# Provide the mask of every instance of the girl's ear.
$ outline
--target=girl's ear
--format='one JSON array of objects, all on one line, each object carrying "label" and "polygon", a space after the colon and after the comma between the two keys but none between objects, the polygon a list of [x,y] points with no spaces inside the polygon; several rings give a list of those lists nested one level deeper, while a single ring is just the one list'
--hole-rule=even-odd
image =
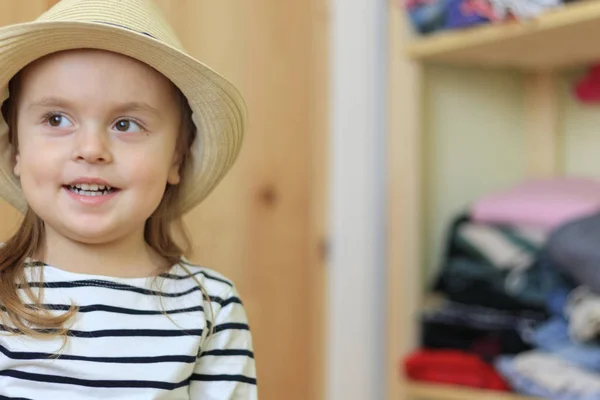
[{"label": "girl's ear", "polygon": [[13,170],[14,174],[18,177],[20,177],[20,157],[18,153],[15,157],[15,165]]},{"label": "girl's ear", "polygon": [[180,165],[180,157],[177,155],[175,155],[171,166],[168,173],[167,182],[172,185],[175,185],[179,183],[181,179],[180,178],[180,171],[179,173]]}]

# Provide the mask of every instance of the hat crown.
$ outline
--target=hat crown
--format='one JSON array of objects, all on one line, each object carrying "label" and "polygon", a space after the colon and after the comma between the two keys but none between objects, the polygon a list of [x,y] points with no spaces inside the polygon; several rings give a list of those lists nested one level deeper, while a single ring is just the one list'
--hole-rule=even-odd
[{"label": "hat crown", "polygon": [[152,0],[62,0],[39,17],[37,21],[41,22],[50,21],[77,22],[100,23],[130,30],[153,38],[178,49],[183,50],[181,43],[174,31],[157,5]]}]

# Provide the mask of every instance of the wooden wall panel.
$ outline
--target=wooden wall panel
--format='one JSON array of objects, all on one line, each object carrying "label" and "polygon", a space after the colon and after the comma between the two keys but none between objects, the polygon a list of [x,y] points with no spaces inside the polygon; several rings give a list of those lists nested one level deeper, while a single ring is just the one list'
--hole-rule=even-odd
[{"label": "wooden wall panel", "polygon": [[261,399],[311,400],[319,398],[322,348],[321,337],[323,328],[321,306],[323,299],[321,250],[323,245],[323,145],[326,140],[326,115],[323,110],[326,89],[324,61],[326,57],[325,1],[285,2],[274,0],[255,0],[251,2],[200,0],[159,0],[160,4],[176,27],[185,46],[191,53],[227,76],[242,90],[249,107],[249,130],[240,159],[222,185],[187,220],[196,245],[194,260],[224,272],[238,283],[247,307],[254,334]]},{"label": "wooden wall panel", "polygon": [[423,89],[423,71],[421,66],[406,59],[402,49],[410,39],[411,29],[397,1],[388,0],[388,53],[388,161],[388,226],[387,249],[388,274],[386,371],[387,377],[386,400],[408,399],[406,380],[400,378],[399,360],[415,348],[418,341],[418,326],[415,322],[421,300],[421,269],[417,267],[422,264],[422,219],[424,193],[423,180],[423,149],[424,145],[422,111]]},{"label": "wooden wall panel", "polygon": [[5,0],[0,0],[0,26],[9,24],[29,21],[36,18],[55,2],[54,0],[29,0],[25,1]]},{"label": "wooden wall panel", "polygon": [[[249,129],[240,158],[229,176],[203,204],[187,216],[186,221],[194,242],[193,260],[224,273],[237,283],[247,308],[254,335],[261,400],[317,400],[322,398],[323,376],[323,295],[325,234],[325,161],[327,129],[326,97],[327,83],[327,0],[282,2],[275,0],[254,0],[250,2],[223,0],[157,0],[158,4],[173,24],[188,51],[229,78],[242,90],[249,107]],[[34,19],[57,0],[0,0],[0,25]],[[5,203],[0,202],[0,236],[5,239],[14,229],[19,215]]]},{"label": "wooden wall panel", "polygon": [[311,14],[312,28],[309,37],[311,49],[310,62],[309,94],[308,99],[313,108],[309,109],[311,137],[312,143],[310,149],[311,171],[310,178],[311,208],[309,213],[313,228],[309,233],[309,262],[307,266],[310,289],[309,293],[310,302],[308,306],[310,328],[307,333],[311,335],[308,342],[309,368],[312,373],[308,378],[309,388],[306,399],[321,400],[325,398],[325,355],[326,345],[324,337],[327,328],[325,308],[327,296],[325,289],[325,271],[328,251],[327,234],[329,229],[327,212],[329,180],[328,164],[330,151],[328,144],[329,134],[330,97],[328,92],[329,84],[329,58],[330,4],[328,0],[313,0],[305,2],[311,5]]}]

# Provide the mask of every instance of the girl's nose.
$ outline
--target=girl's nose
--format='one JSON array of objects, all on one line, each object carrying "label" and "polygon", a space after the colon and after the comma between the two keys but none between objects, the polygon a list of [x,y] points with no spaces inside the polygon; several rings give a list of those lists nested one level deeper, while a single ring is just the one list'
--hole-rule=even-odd
[{"label": "girl's nose", "polygon": [[91,164],[106,163],[112,162],[112,155],[110,151],[107,135],[99,129],[81,128],[75,134],[75,143],[74,143],[72,159],[75,161],[84,161]]}]

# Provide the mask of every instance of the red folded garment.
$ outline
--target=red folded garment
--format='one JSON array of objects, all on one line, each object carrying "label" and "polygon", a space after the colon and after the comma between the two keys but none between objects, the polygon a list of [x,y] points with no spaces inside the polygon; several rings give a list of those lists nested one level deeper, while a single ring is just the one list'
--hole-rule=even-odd
[{"label": "red folded garment", "polygon": [[457,385],[501,391],[510,391],[509,387],[498,373],[489,365],[476,356],[459,350],[418,350],[404,359],[403,363],[404,374],[409,378],[416,381],[423,381]]},{"label": "red folded garment", "polygon": [[578,100],[584,103],[600,103],[600,65],[596,64],[591,66],[587,74],[577,82],[574,84],[574,93]]}]

